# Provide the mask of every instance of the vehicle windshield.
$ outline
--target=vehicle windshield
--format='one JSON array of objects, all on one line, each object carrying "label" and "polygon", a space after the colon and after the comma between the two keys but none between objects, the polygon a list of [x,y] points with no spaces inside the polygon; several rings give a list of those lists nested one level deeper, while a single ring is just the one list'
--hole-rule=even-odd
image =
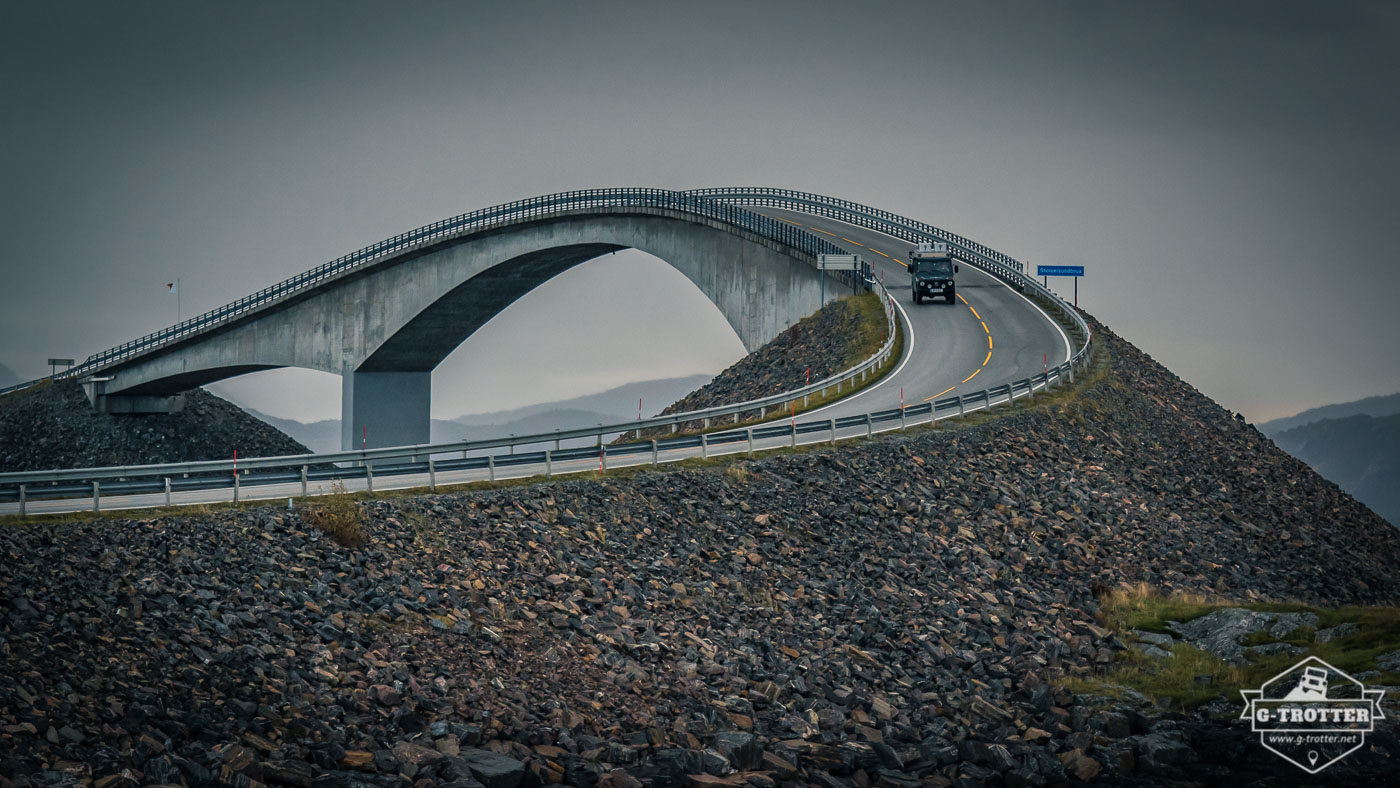
[{"label": "vehicle windshield", "polygon": [[942,260],[935,260],[933,261],[920,261],[916,263],[916,268],[915,273],[920,276],[927,277],[942,277],[946,278],[952,276],[952,266],[950,261]]}]

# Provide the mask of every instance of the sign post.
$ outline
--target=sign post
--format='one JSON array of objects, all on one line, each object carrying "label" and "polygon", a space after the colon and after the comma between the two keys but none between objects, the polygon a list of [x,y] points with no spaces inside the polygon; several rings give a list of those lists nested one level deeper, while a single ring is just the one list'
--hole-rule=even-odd
[{"label": "sign post", "polygon": [[56,374],[56,367],[62,365],[70,369],[76,361],[71,358],[50,358],[46,361],[51,365],[51,377]]},{"label": "sign post", "polygon": [[863,261],[859,255],[835,254],[819,254],[818,259],[818,267],[821,272],[821,304],[825,306],[824,288],[825,274],[827,270],[852,272],[852,284],[854,293],[856,286],[856,272],[860,271]]},{"label": "sign post", "polygon": [[1078,278],[1084,276],[1085,266],[1053,266],[1037,265],[1037,275],[1042,276],[1044,282],[1048,276],[1066,276],[1074,278],[1074,304],[1077,308],[1077,286]]}]

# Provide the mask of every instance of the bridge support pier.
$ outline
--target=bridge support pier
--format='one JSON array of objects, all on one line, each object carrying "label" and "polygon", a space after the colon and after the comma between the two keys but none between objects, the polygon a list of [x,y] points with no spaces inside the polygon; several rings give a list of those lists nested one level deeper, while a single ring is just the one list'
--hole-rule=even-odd
[{"label": "bridge support pier", "polygon": [[347,371],[342,375],[342,451],[429,443],[431,376],[429,371],[391,372],[369,372]]},{"label": "bridge support pier", "polygon": [[171,395],[129,395],[115,394],[109,395],[104,392],[107,379],[86,378],[80,382],[92,407],[99,412],[117,414],[177,413],[184,409],[185,402],[184,393]]}]

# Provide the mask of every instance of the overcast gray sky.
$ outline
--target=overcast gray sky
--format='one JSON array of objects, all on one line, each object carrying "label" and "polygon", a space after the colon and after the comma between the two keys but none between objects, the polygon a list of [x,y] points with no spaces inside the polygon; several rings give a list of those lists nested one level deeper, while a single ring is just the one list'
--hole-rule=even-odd
[{"label": "overcast gray sky", "polygon": [[[1111,327],[1226,406],[1259,421],[1322,404],[1400,390],[1397,244],[1386,235],[1400,213],[1400,155],[1394,77],[1400,70],[1400,16],[1392,3],[763,3],[83,3],[0,3],[0,115],[3,119],[0,212],[0,361],[26,377],[44,373],[47,356],[84,356],[175,322],[175,305],[164,284],[179,276],[187,317],[385,237],[457,213],[551,191],[606,186],[772,185],[847,197],[940,225],[1032,263],[1085,264],[1080,302]],[[587,394],[633,380],[719,371],[743,351],[717,310],[666,264],[634,251],[587,264],[522,300],[461,347],[434,375],[434,415],[451,416]],[[291,370],[254,375],[224,389],[267,412],[302,419],[338,416],[338,378]],[[608,307],[641,304],[641,313],[618,317]]]}]

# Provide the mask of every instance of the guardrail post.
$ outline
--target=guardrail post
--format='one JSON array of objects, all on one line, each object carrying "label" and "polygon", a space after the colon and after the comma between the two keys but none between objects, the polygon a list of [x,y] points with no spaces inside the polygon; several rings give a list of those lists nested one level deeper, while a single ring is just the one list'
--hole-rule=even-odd
[{"label": "guardrail post", "polygon": [[803,408],[806,409],[809,403],[809,395],[804,394],[803,399]]},{"label": "guardrail post", "polygon": [[1014,392],[1014,382],[1012,382],[1007,384],[1008,396],[1008,402],[1014,404],[1015,397]]},{"label": "guardrail post", "polygon": [[702,429],[709,430],[711,421],[709,417],[705,417],[702,421]]},{"label": "guardrail post", "polygon": [[240,480],[239,475],[235,470],[233,481],[233,500],[235,503],[239,502],[240,496]]},{"label": "guardrail post", "polygon": [[554,444],[554,450],[557,451],[561,448],[560,438],[556,436]]},{"label": "guardrail post", "polygon": [[302,465],[300,469],[301,497],[307,497],[308,493],[308,469],[306,465]]},{"label": "guardrail post", "polygon": [[746,434],[748,454],[749,458],[753,456],[754,448],[753,430],[751,428],[746,429]]},{"label": "guardrail post", "polygon": [[873,421],[870,414],[866,412],[865,417],[865,422],[867,429],[867,437],[873,436]]},{"label": "guardrail post", "polygon": [[367,491],[372,494],[374,490],[373,483],[374,485],[374,479],[372,465],[367,462],[365,466],[366,472]]},{"label": "guardrail post", "polygon": [[488,454],[488,477],[489,481],[494,482],[496,479],[496,474],[494,458],[494,454]]},{"label": "guardrail post", "polygon": [[164,490],[165,506],[169,508],[172,504],[172,488],[171,479],[168,477],[164,477]]},{"label": "guardrail post", "polygon": [[656,439],[651,439],[651,463],[653,468],[658,467],[658,445]]},{"label": "guardrail post", "polygon": [[600,455],[600,469],[605,471],[607,470],[606,457],[606,447],[599,445]]},{"label": "guardrail post", "polygon": [[907,428],[907,420],[905,408],[901,404],[900,411],[900,430],[903,431]]},{"label": "guardrail post", "polygon": [[100,483],[94,480],[92,483],[93,511],[96,512],[100,511]]},{"label": "guardrail post", "polygon": [[547,478],[552,476],[552,452],[547,449],[545,453],[546,474]]},{"label": "guardrail post", "polygon": [[958,410],[958,414],[960,418],[964,416],[966,412],[964,400],[962,395],[958,395],[957,400]]},{"label": "guardrail post", "polygon": [[700,437],[700,444],[702,456],[702,459],[708,459],[708,447],[707,434],[702,433]]},{"label": "guardrail post", "polygon": [[429,487],[430,491],[436,492],[435,469],[435,460],[430,456],[428,459]]},{"label": "guardrail post", "polygon": [[830,444],[835,447],[836,441],[836,435],[835,418],[831,419],[828,419],[828,424],[830,432]]},{"label": "guardrail post", "polygon": [[26,485],[21,484],[19,487],[19,516],[25,516],[26,514],[27,496]]}]

